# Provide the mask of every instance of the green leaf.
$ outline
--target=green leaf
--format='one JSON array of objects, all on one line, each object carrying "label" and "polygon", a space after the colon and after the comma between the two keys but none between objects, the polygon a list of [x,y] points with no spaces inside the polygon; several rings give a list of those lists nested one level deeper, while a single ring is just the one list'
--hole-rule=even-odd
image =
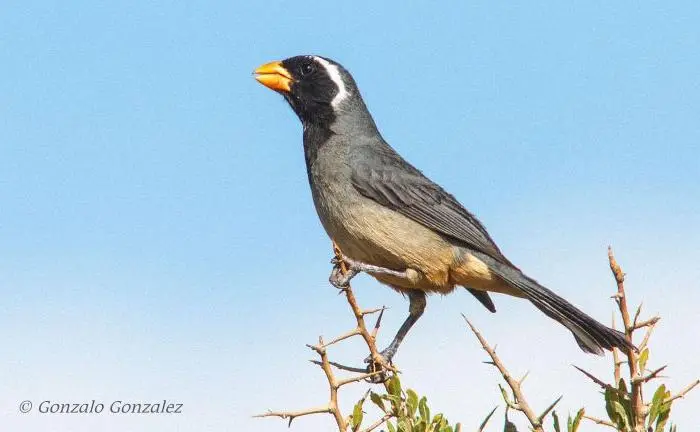
[{"label": "green leaf", "polygon": [[621,418],[619,422],[618,420],[613,407],[613,403],[617,401],[617,394],[613,389],[607,388],[605,390],[605,402],[606,402],[605,406],[608,417],[619,429],[621,426]]},{"label": "green leaf", "polygon": [[516,425],[511,422],[507,419],[505,421],[504,428],[504,432],[518,432]]},{"label": "green leaf", "polygon": [[639,357],[638,362],[640,373],[642,373],[643,374],[646,369],[647,361],[648,363],[649,353],[649,349],[645,348],[641,353]]},{"label": "green leaf", "polygon": [[353,430],[357,430],[359,427],[363,419],[363,413],[362,409],[364,401],[364,399],[362,399],[356,403],[353,409],[352,420],[352,426]]},{"label": "green leaf", "polygon": [[427,399],[425,396],[420,399],[419,406],[419,410],[421,418],[426,420],[427,423],[430,419],[430,411],[427,405]]},{"label": "green leaf", "polygon": [[622,377],[619,381],[618,386],[618,388],[622,394],[628,394],[626,383]]},{"label": "green leaf", "polygon": [[668,399],[671,397],[670,392],[666,392],[664,396],[664,400],[666,400],[661,406],[655,430],[657,432],[663,432],[665,425],[670,417],[671,405],[671,401],[666,399]]},{"label": "green leaf", "polygon": [[399,431],[404,432],[413,432],[413,428],[409,422],[406,418],[400,418],[398,422],[398,427]]},{"label": "green leaf", "polygon": [[387,428],[389,432],[396,432],[396,429],[391,422],[387,422]]},{"label": "green leaf", "polygon": [[623,430],[630,430],[630,423],[629,418],[625,409],[623,405],[618,401],[613,401],[613,410],[619,417],[622,421],[618,426],[618,428],[621,424],[624,428]]},{"label": "green leaf", "polygon": [[632,424],[633,412],[631,404],[631,399],[627,397],[621,396],[619,400],[620,404],[623,406],[624,410],[627,415],[627,418],[630,424]]},{"label": "green leaf", "polygon": [[664,411],[660,414],[656,425],[655,432],[663,432],[665,425],[667,422],[670,416],[670,407],[669,405],[669,409]]},{"label": "green leaf", "polygon": [[384,412],[386,413],[386,410],[384,404],[380,395],[374,392],[370,392],[370,398],[373,403],[380,409]]},{"label": "green leaf", "polygon": [[578,428],[585,413],[585,408],[581,408],[577,413],[573,421],[573,423],[572,428],[567,432],[577,432]]},{"label": "green leaf", "polygon": [[389,380],[387,384],[389,394],[400,397],[401,395],[401,384],[399,379],[397,375],[393,375]]},{"label": "green leaf", "polygon": [[557,416],[556,411],[553,411],[552,413],[553,423],[553,427],[555,431],[556,432],[561,432],[560,427],[558,415]]},{"label": "green leaf", "polygon": [[389,400],[392,406],[392,414],[393,412],[397,416],[401,414],[400,411],[401,405],[403,401],[401,397],[393,395],[387,394],[386,395],[382,395],[382,399],[384,399]]},{"label": "green leaf", "polygon": [[414,390],[408,389],[406,392],[407,396],[406,400],[408,408],[408,415],[412,417],[414,416],[418,408],[418,396]]},{"label": "green leaf", "polygon": [[661,384],[657,389],[653,395],[648,419],[648,426],[651,427],[654,423],[659,415],[666,391],[665,385]]}]

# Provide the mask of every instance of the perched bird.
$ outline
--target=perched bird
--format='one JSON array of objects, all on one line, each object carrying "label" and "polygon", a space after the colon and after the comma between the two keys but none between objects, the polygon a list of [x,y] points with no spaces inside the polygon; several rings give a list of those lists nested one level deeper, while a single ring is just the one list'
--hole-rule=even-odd
[{"label": "perched bird", "polygon": [[302,122],[304,151],[308,177],[316,210],[326,232],[341,251],[350,271],[343,276],[335,266],[330,278],[331,283],[342,288],[357,272],[366,272],[410,299],[409,315],[390,344],[381,354],[389,362],[409,330],[422,315],[426,305],[426,293],[448,294],[458,286],[464,287],[493,313],[495,308],[488,291],[527,299],[546,315],[568,328],[583,351],[603,355],[603,349],[632,347],[621,332],[608,328],[526,275],[505,257],[479,220],[462,206],[455,198],[401,157],[382,137],[350,73],[338,63],[324,57],[305,55],[265,64],[254,71],[259,82],[282,95]]}]

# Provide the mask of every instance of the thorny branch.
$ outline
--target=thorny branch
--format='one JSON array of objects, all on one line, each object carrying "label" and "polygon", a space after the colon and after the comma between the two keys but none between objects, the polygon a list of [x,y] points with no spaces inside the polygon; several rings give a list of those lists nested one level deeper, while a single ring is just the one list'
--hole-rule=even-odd
[{"label": "thorny branch", "polygon": [[[616,261],[611,247],[608,247],[608,253],[609,265],[617,284],[617,294],[615,298],[622,317],[624,330],[626,338],[630,345],[633,346],[633,339],[634,325],[631,323],[628,309],[627,300],[624,287],[624,281],[625,275]],[[629,347],[626,351],[630,376],[632,378],[631,393],[631,407],[634,414],[633,424],[643,428],[645,416],[645,409],[642,397],[642,387],[639,382],[635,382],[635,378],[639,377],[638,364],[638,352],[634,349]]]},{"label": "thorny branch", "polygon": [[327,355],[326,348],[323,339],[319,336],[319,341],[317,345],[306,345],[317,353],[321,358],[320,365],[325,374],[328,381],[330,392],[330,399],[327,405],[323,407],[293,412],[282,412],[270,411],[267,413],[255,417],[269,417],[276,416],[285,419],[289,418],[289,426],[294,418],[312,414],[325,413],[329,413],[333,415],[340,431],[347,431],[347,423],[340,410],[338,404],[338,390],[342,384],[335,378]]},{"label": "thorny branch", "polygon": [[[328,382],[330,395],[328,405],[297,411],[269,411],[254,417],[277,417],[288,420],[289,426],[295,418],[315,414],[329,414],[333,415],[339,431],[348,431],[350,418],[343,415],[338,403],[338,390],[345,385],[369,379],[373,382],[381,382],[386,385],[387,372],[398,373],[397,369],[385,361],[376,347],[375,340],[385,308],[362,310],[358,304],[349,284],[342,291],[354,315],[356,323],[355,328],[327,342],[320,336],[317,345],[306,345],[320,356],[320,360],[311,360],[311,362],[321,367]],[[326,348],[354,336],[362,336],[369,350],[374,363],[370,371],[363,369],[343,365],[329,360]],[[370,432],[383,424],[394,415],[388,413],[367,428],[362,432]],[[360,374],[339,380],[333,372],[333,367]],[[364,316],[379,312],[377,320],[371,332],[367,329]],[[334,243],[333,247],[335,255],[339,262],[343,275],[347,270],[340,250]]]},{"label": "thorny branch", "polygon": [[615,429],[617,429],[615,425],[610,422],[609,421],[590,416],[584,414],[583,418],[585,418],[597,424],[611,427]]},{"label": "thorny branch", "polygon": [[[604,389],[615,391],[618,396],[629,400],[630,406],[630,419],[632,432],[645,432],[645,422],[650,413],[651,404],[643,402],[643,388],[644,384],[660,377],[660,373],[666,369],[666,365],[659,367],[645,375],[648,352],[645,353],[649,339],[661,317],[655,316],[647,320],[639,321],[642,305],[638,307],[632,320],[630,318],[624,284],[625,275],[615,258],[611,246],[608,250],[609,265],[617,285],[617,292],[613,297],[617,304],[622,319],[625,336],[632,347],[634,331],[646,328],[646,332],[638,349],[629,348],[623,352],[627,358],[629,373],[630,393],[620,388],[621,376],[620,366],[625,361],[620,361],[617,349],[613,348],[614,373],[615,385],[610,385],[579,367],[573,366]],[[700,380],[696,380],[676,395],[668,398],[666,403],[682,398],[695,387],[700,384]],[[617,428],[613,423],[588,416],[583,416],[593,422]],[[613,328],[615,328],[615,320],[613,315]]]},{"label": "thorny branch", "polygon": [[[370,354],[374,364],[378,366],[385,371],[398,372],[393,366],[387,363],[383,356],[381,356],[376,346],[375,337],[368,332],[365,322],[364,316],[372,311],[363,311],[359,306],[349,283],[347,287],[343,291],[350,306],[355,316],[357,325],[355,330],[361,335],[370,350]],[[342,274],[347,274],[347,268],[345,264],[342,260],[342,254],[340,249],[334,242],[333,247],[336,258],[339,260]],[[377,329],[382,316],[381,313],[376,326]]]},{"label": "thorny branch", "polygon": [[521,389],[521,385],[527,375],[523,376],[520,380],[515,379],[510,373],[497,355],[494,348],[489,345],[486,340],[470,321],[463,315],[466,322],[479,341],[482,347],[491,358],[491,362],[486,362],[497,368],[512,391],[514,401],[510,400],[502,387],[501,388],[505,402],[509,408],[522,412],[526,416],[534,431],[539,432],[543,432],[542,423],[544,419],[553,409],[561,399],[561,396],[552,403],[539,417],[530,406],[527,401]]},{"label": "thorny branch", "polygon": [[671,397],[669,400],[672,401],[682,398],[697,386],[700,384],[700,379],[697,379],[682,390],[677,394]]}]

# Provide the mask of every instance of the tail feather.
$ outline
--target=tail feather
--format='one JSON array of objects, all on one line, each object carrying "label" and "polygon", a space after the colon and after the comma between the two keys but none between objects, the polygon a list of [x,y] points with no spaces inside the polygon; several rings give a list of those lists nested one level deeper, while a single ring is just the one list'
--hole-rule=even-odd
[{"label": "tail feather", "polygon": [[496,309],[494,304],[487,291],[481,291],[470,288],[466,288],[481,304],[487,308],[490,312],[495,313]]},{"label": "tail feather", "polygon": [[510,285],[519,289],[525,294],[526,298],[545,314],[563,325],[571,331],[579,346],[584,352],[603,355],[603,349],[612,350],[613,347],[624,349],[635,348],[626,339],[624,333],[607,327],[586,314],[567,301],[548,289],[544,287],[515,268],[499,263],[494,260],[489,260],[489,268],[497,275]]}]

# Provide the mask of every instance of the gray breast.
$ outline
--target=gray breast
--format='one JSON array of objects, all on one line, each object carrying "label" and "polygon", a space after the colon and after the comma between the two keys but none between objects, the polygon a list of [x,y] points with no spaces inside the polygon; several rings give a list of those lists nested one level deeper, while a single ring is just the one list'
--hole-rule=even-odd
[{"label": "gray breast", "polygon": [[344,253],[354,259],[395,269],[403,269],[423,261],[444,245],[444,240],[438,235],[412,220],[360,194],[351,183],[351,168],[348,163],[348,146],[338,145],[343,143],[334,142],[323,146],[310,170],[310,178],[314,202],[321,222],[330,238],[335,241]]}]

